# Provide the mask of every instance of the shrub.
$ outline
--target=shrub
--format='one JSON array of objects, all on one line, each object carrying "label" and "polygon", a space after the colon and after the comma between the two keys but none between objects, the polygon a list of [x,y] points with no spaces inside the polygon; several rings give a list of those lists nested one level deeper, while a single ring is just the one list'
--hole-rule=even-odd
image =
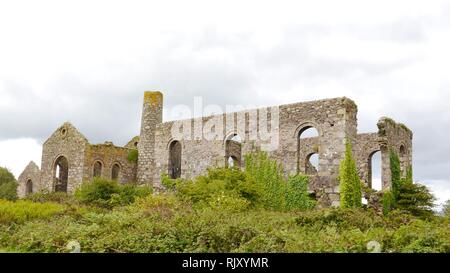
[{"label": "shrub", "polygon": [[130,150],[127,156],[127,159],[129,162],[136,163],[138,162],[138,150],[134,149],[133,149],[131,150]]},{"label": "shrub", "polygon": [[315,200],[310,197],[308,193],[308,189],[309,177],[306,176],[299,175],[290,177],[287,182],[286,199],[286,210],[305,210],[314,208],[316,204]]},{"label": "shrub", "polygon": [[264,208],[275,210],[302,210],[315,208],[315,201],[308,195],[308,189],[309,177],[304,175],[298,175],[289,177],[286,181],[284,177],[283,167],[276,160],[270,159],[266,152],[259,152],[246,155],[245,161],[246,165],[245,173],[254,178],[257,186],[260,190],[260,202]]},{"label": "shrub", "polygon": [[430,192],[426,186],[416,183],[402,183],[399,189],[398,198],[396,204],[396,208],[405,212],[410,213],[415,216],[422,218],[428,218],[433,216],[434,214],[433,210],[435,198]]},{"label": "shrub", "polygon": [[43,190],[38,192],[28,195],[24,198],[24,200],[28,200],[34,202],[42,203],[51,202],[63,204],[77,204],[77,202],[74,197],[63,192],[50,192],[46,190]]},{"label": "shrub", "polygon": [[261,190],[261,202],[264,208],[279,210],[283,210],[285,207],[285,183],[282,165],[276,161],[269,158],[268,154],[264,152],[259,152],[246,155],[245,158],[245,170],[250,176],[254,178],[258,186]]},{"label": "shrub", "polygon": [[36,203],[29,201],[21,200],[14,202],[4,200],[0,200],[0,224],[19,223],[35,219],[46,219],[56,214],[64,212],[65,207],[59,204],[53,203]]},{"label": "shrub", "polygon": [[387,191],[383,193],[382,200],[382,205],[383,213],[384,215],[388,215],[390,211],[394,209],[395,205],[395,198],[391,191]]},{"label": "shrub", "polygon": [[105,178],[95,178],[90,182],[86,182],[82,184],[80,188],[76,190],[75,195],[76,199],[85,204],[90,204],[108,208],[120,205],[125,205],[134,202],[135,198],[145,196],[151,194],[152,190],[150,187],[140,187],[133,185],[121,185],[116,182],[118,181],[103,179]]},{"label": "shrub", "polygon": [[352,147],[350,141],[347,140],[346,147],[345,157],[340,166],[339,178],[340,184],[340,203],[342,208],[358,208],[362,206],[362,195],[361,182],[357,170],[355,161],[352,154]]},{"label": "shrub", "polygon": [[0,199],[12,200],[16,200],[17,198],[17,187],[18,185],[16,180],[14,176],[8,169],[0,167]]}]

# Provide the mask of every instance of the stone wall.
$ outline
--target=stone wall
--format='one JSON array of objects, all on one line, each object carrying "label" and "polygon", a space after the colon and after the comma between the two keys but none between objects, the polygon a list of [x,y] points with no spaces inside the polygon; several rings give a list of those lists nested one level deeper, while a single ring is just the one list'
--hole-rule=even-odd
[{"label": "stone wall", "polygon": [[386,117],[382,117],[377,124],[379,130],[378,134],[382,156],[382,161],[383,177],[382,179],[383,189],[390,189],[391,187],[390,155],[390,151],[394,151],[399,155],[401,162],[402,176],[405,177],[408,166],[412,166],[412,142],[413,134],[411,130],[403,124],[397,123],[393,120]]},{"label": "stone wall", "polygon": [[[279,145],[269,151],[269,155],[284,165],[287,175],[304,171],[307,157],[312,153],[319,153],[319,175],[328,177],[329,184],[327,192],[336,194],[335,190],[338,183],[337,178],[340,161],[344,155],[346,138],[356,138],[356,106],[353,101],[346,98],[337,98],[317,101],[284,105],[276,109],[272,108],[264,108],[182,121],[161,123],[156,126],[156,130],[150,132],[155,135],[155,169],[153,182],[155,186],[160,186],[161,174],[167,173],[169,160],[169,147],[172,140],[180,141],[182,145],[182,178],[191,178],[205,173],[209,166],[226,166],[226,140],[229,135],[238,134],[242,141],[242,154],[244,155],[256,149],[261,149],[268,141],[252,137],[251,133],[261,134],[260,127],[256,127],[254,123],[260,124],[266,120],[260,120],[265,114],[270,122],[272,115],[278,114],[279,131],[277,133],[279,140]],[[320,135],[316,138],[299,142],[299,135],[303,130],[312,127],[316,128]],[[209,133],[209,127],[221,133],[222,139],[205,140],[205,131]],[[203,135],[196,137],[196,126],[203,128]],[[174,137],[172,130],[175,125],[177,129],[180,137]],[[142,123],[147,124],[153,122],[143,121]],[[238,120],[238,116],[245,117]],[[141,136],[141,141],[145,137]]]},{"label": "stone wall", "polygon": [[91,181],[93,177],[94,165],[96,162],[100,162],[102,167],[101,173],[101,177],[108,179],[112,179],[112,168],[117,163],[120,168],[118,180],[121,183],[132,183],[136,182],[137,164],[136,162],[130,162],[128,159],[128,154],[133,150],[131,149],[114,146],[112,143],[108,142],[107,143],[98,145],[88,145],[85,152],[84,171],[84,181]]},{"label": "stone wall", "polygon": [[[41,178],[41,172],[39,168],[34,162],[30,162],[22,173],[18,178],[18,190],[17,188],[18,197],[21,198],[25,197],[27,194],[34,193],[42,189]],[[27,192],[27,183],[31,183],[32,187],[31,186],[32,190],[31,192]]]},{"label": "stone wall", "polygon": [[[379,133],[357,134],[357,106],[353,101],[345,97],[284,105],[277,107],[268,107],[178,121],[162,122],[163,96],[160,92],[145,92],[144,97],[140,136],[136,136],[123,147],[117,147],[110,143],[99,145],[90,145],[86,138],[70,123],[66,123],[56,130],[43,146],[41,171],[31,163],[20,177],[19,195],[24,196],[26,182],[31,178],[35,189],[55,190],[55,161],[62,156],[68,160],[68,192],[72,193],[84,180],[91,180],[93,176],[93,167],[96,162],[100,162],[102,167],[101,177],[110,178],[114,164],[120,164],[120,174],[118,180],[123,183],[135,182],[152,185],[157,189],[161,188],[161,175],[169,173],[169,155],[171,143],[178,140],[181,145],[181,163],[181,178],[189,179],[205,173],[208,167],[223,167],[227,165],[228,156],[240,159],[238,166],[245,167],[245,154],[258,150],[266,150],[272,158],[283,164],[286,176],[301,173],[310,174],[311,180],[308,190],[318,198],[320,206],[339,206],[339,165],[345,154],[345,144],[348,139],[353,145],[353,151],[361,179],[370,184],[370,159],[375,152],[380,151],[382,155],[382,173],[383,189],[390,188],[389,150],[399,153],[403,175],[412,163],[412,132],[404,125],[387,118],[381,118],[378,123]],[[318,133],[318,137],[300,138],[303,132],[314,127]],[[136,148],[139,154],[137,163],[128,161],[128,153]],[[319,158],[318,170],[307,161],[312,154],[317,154]],[[230,139],[236,134],[240,139],[240,143]],[[273,135],[264,135],[267,130]]]},{"label": "stone wall", "polygon": [[74,126],[69,123],[65,123],[59,128],[58,128],[44,144],[43,149],[41,171],[42,171],[41,180],[41,187],[53,192],[55,189],[55,163],[58,158],[63,157],[67,159],[69,165],[67,191],[72,194],[76,188],[81,184],[84,176],[84,167],[85,151],[88,145],[89,145],[87,140]]}]

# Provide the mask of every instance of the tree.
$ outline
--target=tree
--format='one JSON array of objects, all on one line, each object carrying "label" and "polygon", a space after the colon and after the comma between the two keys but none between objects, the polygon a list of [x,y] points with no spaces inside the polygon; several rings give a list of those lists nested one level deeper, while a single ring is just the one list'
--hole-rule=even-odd
[{"label": "tree", "polygon": [[8,169],[0,167],[0,199],[15,200],[17,199],[17,187],[18,185],[16,180],[14,176]]},{"label": "tree", "polygon": [[362,196],[361,181],[358,174],[356,164],[352,154],[352,148],[351,144],[347,139],[345,157],[341,162],[340,167],[339,177],[340,183],[340,203],[342,208],[353,208],[362,206]]},{"label": "tree", "polygon": [[442,212],[444,216],[449,217],[450,217],[450,200],[447,200],[443,207]]},{"label": "tree", "polygon": [[398,196],[396,202],[396,208],[405,212],[407,212],[415,216],[420,217],[426,218],[431,216],[434,214],[432,210],[434,206],[435,197],[432,195],[427,187],[418,183],[402,183],[399,189]]}]

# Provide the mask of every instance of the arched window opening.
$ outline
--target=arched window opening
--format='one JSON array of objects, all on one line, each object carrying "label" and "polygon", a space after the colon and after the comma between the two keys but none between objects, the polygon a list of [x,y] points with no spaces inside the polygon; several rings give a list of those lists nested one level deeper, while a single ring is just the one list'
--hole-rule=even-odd
[{"label": "arched window opening", "polygon": [[368,163],[368,177],[367,182],[369,187],[373,189],[378,191],[382,190],[382,162],[381,151],[377,151],[373,153],[369,156]]},{"label": "arched window opening", "polygon": [[306,174],[311,175],[316,175],[320,172],[319,155],[319,133],[317,129],[311,126],[307,126],[299,131],[297,142],[297,172]]},{"label": "arched window opening", "polygon": [[169,149],[169,170],[168,170],[170,178],[175,179],[180,178],[181,176],[181,165],[182,147],[180,142],[178,141],[174,141],[170,144]]},{"label": "arched window opening", "polygon": [[102,167],[103,167],[101,162],[100,161],[96,161],[94,164],[93,171],[93,177],[101,177],[102,173]]},{"label": "arched window opening", "polygon": [[33,193],[33,183],[31,179],[29,179],[26,184],[26,195],[29,195]]},{"label": "arched window opening", "polygon": [[305,168],[305,174],[310,175],[316,175],[318,174],[319,164],[319,157],[317,153],[313,153],[309,155],[308,155],[306,159]]},{"label": "arched window opening", "polygon": [[111,179],[114,180],[118,180],[120,175],[120,169],[121,169],[119,164],[115,163],[112,167],[111,174]]},{"label": "arched window opening", "polygon": [[68,177],[69,169],[69,165],[67,160],[64,156],[60,156],[55,162],[54,167],[54,179],[55,191],[58,192],[67,192]]},{"label": "arched window opening", "polygon": [[226,143],[225,151],[226,165],[228,167],[235,167],[239,168],[241,167],[242,155],[242,143],[241,137],[237,134],[232,134],[227,138]]}]

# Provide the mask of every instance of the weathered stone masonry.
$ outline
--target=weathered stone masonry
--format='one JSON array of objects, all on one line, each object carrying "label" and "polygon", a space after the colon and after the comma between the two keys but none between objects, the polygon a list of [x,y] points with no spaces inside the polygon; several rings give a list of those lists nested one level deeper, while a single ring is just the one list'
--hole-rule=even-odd
[{"label": "weathered stone masonry", "polygon": [[[168,174],[173,177],[191,178],[205,173],[207,168],[212,166],[227,167],[230,157],[237,166],[244,166],[244,154],[263,148],[267,141],[252,138],[253,129],[260,130],[259,125],[267,121],[259,118],[266,115],[269,121],[275,108],[279,117],[278,122],[278,134],[279,146],[268,152],[270,156],[283,164],[286,175],[301,173],[311,174],[310,191],[314,193],[324,206],[339,205],[339,184],[338,179],[339,165],[344,155],[346,139],[351,141],[361,179],[370,185],[371,181],[371,158],[374,153],[381,152],[382,158],[382,179],[383,189],[388,189],[390,185],[389,150],[395,151],[400,155],[403,175],[412,163],[412,132],[404,125],[387,118],[381,118],[378,123],[378,133],[357,134],[357,105],[349,98],[339,98],[297,103],[268,108],[263,108],[181,121],[162,122],[163,95],[159,92],[145,92],[144,99],[140,135],[134,138],[124,147],[117,147],[110,143],[99,145],[91,145],[83,135],[69,123],[65,123],[44,143],[41,170],[31,164],[20,177],[19,196],[26,196],[26,185],[31,179],[34,191],[45,189],[51,191],[60,189],[60,183],[66,183],[69,194],[84,181],[89,181],[94,176],[94,165],[102,166],[101,175],[106,178],[113,178],[113,167],[117,165],[120,170],[117,179],[123,183],[148,184],[161,189],[161,174]],[[223,125],[213,129],[224,135],[222,139],[208,140],[196,137],[195,130],[198,125],[208,128],[215,120]],[[172,127],[176,122],[190,125],[182,130],[185,137],[177,139],[172,133]],[[62,158],[68,161],[67,181],[63,181],[65,177],[63,171],[59,178],[57,172],[57,163],[64,167]],[[300,138],[301,134],[309,128],[316,128],[318,137]],[[131,162],[126,158],[132,149],[137,149],[139,153],[138,162]],[[318,170],[307,160],[314,154],[318,154],[319,160]],[[231,139],[237,135],[242,140],[238,141]],[[269,124],[269,128],[275,124]]]}]

